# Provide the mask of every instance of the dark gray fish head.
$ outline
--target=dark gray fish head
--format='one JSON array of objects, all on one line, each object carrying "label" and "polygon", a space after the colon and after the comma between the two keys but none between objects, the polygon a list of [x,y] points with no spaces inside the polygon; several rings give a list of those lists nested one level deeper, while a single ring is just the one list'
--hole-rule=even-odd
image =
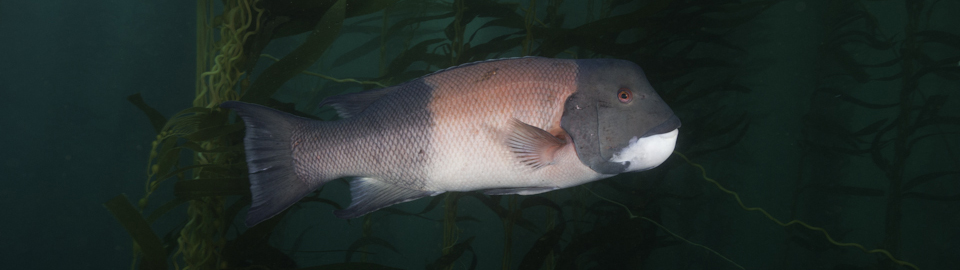
[{"label": "dark gray fish head", "polygon": [[625,172],[647,170],[659,165],[670,156],[675,146],[680,120],[655,91],[648,81],[642,69],[630,61],[611,59],[578,59],[577,91],[567,99],[560,125],[571,137],[580,161],[600,174],[611,175]]}]

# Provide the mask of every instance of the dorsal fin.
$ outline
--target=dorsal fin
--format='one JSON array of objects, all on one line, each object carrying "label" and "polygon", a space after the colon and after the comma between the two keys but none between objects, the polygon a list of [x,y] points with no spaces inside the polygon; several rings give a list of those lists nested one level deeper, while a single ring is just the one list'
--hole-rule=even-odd
[{"label": "dorsal fin", "polygon": [[[379,99],[383,96],[399,90],[404,84],[383,88],[333,96],[324,99],[319,105],[319,107],[330,105],[337,111],[339,117],[344,118],[349,118],[358,115],[372,103]],[[536,56],[519,57],[492,59],[467,63],[438,70],[423,76],[421,78],[453,69],[484,63],[518,59],[529,58],[541,58]]]},{"label": "dorsal fin", "polygon": [[539,56],[523,56],[519,57],[511,57],[492,59],[483,60],[472,62],[465,63],[458,65],[449,67],[432,72],[424,76],[424,77],[432,75],[450,70],[474,65],[478,64],[508,60],[520,59],[529,58],[544,58]]},{"label": "dorsal fin", "polygon": [[383,88],[370,90],[353,93],[343,94],[329,97],[320,102],[319,107],[330,105],[337,111],[339,117],[344,118],[349,118],[357,115],[367,108],[371,104],[385,95],[392,93],[400,88],[397,86]]}]

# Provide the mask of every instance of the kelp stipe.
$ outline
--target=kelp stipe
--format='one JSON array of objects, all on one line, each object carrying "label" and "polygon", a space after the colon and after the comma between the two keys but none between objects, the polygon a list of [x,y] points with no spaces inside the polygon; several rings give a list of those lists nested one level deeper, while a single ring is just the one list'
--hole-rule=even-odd
[{"label": "kelp stipe", "polygon": [[[105,205],[134,237],[134,260],[132,268],[138,266],[142,269],[166,269],[170,264],[179,269],[214,269],[258,265],[270,268],[294,268],[296,262],[264,241],[284,214],[251,228],[228,240],[228,232],[241,209],[250,204],[248,184],[242,150],[243,124],[230,122],[228,113],[217,108],[222,101],[246,99],[283,106],[268,99],[278,82],[282,84],[287,73],[261,74],[252,85],[249,74],[266,42],[277,35],[277,30],[289,34],[298,30],[279,27],[280,21],[312,20],[312,18],[286,17],[281,13],[264,14],[266,3],[246,1],[225,1],[222,15],[214,17],[214,1],[198,1],[198,41],[196,94],[192,107],[179,112],[168,120],[142,100],[139,95],[130,96],[128,100],[146,113],[158,134],[151,150],[147,172],[146,191],[135,212],[122,194]],[[169,233],[159,242],[151,239],[160,239],[148,226],[185,202],[189,203],[186,222]],[[346,10],[344,0],[324,7],[327,11],[317,23],[328,30],[342,21]],[[150,203],[150,197],[167,179],[176,179],[173,188],[176,198],[155,208]],[[352,16],[378,11],[376,5],[358,5]],[[318,33],[316,38],[330,43],[337,35],[336,30]],[[327,200],[307,196],[303,201],[317,201],[339,206]],[[322,54],[324,46],[312,46],[308,53]],[[300,71],[288,64],[283,70]],[[220,28],[219,36],[213,33],[213,27]],[[142,217],[147,209],[153,209],[147,217]],[[188,152],[192,160],[181,159]],[[227,198],[240,195],[239,199]]]},{"label": "kelp stipe", "polygon": [[[159,135],[150,161],[146,195],[138,208],[121,196],[106,204],[136,240],[134,265],[146,269],[187,268],[202,269],[225,268],[289,269],[299,267],[294,255],[337,252],[336,260],[310,269],[394,269],[377,263],[381,257],[412,255],[374,226],[390,218],[410,218],[438,228],[435,233],[440,238],[422,263],[431,269],[472,269],[491,260],[504,269],[640,268],[653,256],[684,245],[647,221],[626,218],[624,209],[659,223],[680,211],[664,207],[674,202],[695,203],[704,201],[701,194],[671,194],[662,188],[670,172],[683,164],[674,158],[656,170],[631,177],[642,181],[603,181],[589,187],[624,204],[625,208],[592,197],[583,189],[577,188],[535,196],[489,196],[476,193],[453,193],[432,198],[418,213],[391,207],[353,221],[358,237],[345,246],[328,250],[308,250],[303,235],[326,228],[315,224],[297,231],[292,248],[274,247],[284,219],[313,201],[339,210],[343,206],[315,192],[284,213],[246,230],[233,226],[245,207],[250,204],[242,148],[243,128],[215,105],[224,100],[245,100],[297,114],[293,108],[313,108],[322,96],[399,83],[446,67],[484,59],[529,55],[582,58],[607,57],[628,59],[640,64],[667,102],[685,119],[679,149],[694,159],[738,145],[749,129],[751,120],[742,108],[726,106],[716,100],[752,93],[737,79],[742,72],[733,59],[748,53],[725,39],[725,34],[751,20],[777,1],[648,1],[589,1],[584,10],[591,11],[583,24],[569,26],[573,14],[561,13],[561,1],[383,1],[227,1],[222,15],[214,16],[214,1],[198,1],[198,73],[196,103],[168,120],[135,95],[129,99],[145,112]],[[370,78],[334,78],[328,70],[310,68],[320,58],[338,68],[372,52],[378,55],[377,72]],[[294,96],[298,104],[284,103],[271,98],[276,93],[285,94],[282,85],[302,74],[314,75],[325,90]],[[487,237],[461,228],[480,222],[478,213],[463,210],[474,203],[498,219],[504,234]],[[912,67],[914,76],[955,76],[957,70],[944,64],[950,57],[927,62],[922,53],[912,52],[910,57],[923,68]],[[304,33],[304,42],[280,59],[265,55],[263,50],[274,39]],[[953,118],[940,116],[931,96],[926,98],[933,105],[913,106],[907,115],[924,115],[924,120],[913,121],[949,129]],[[188,216],[177,229],[158,234],[149,226],[161,218],[176,219],[170,214],[189,202]],[[373,36],[339,55],[324,54],[345,33],[366,33]],[[887,121],[854,133],[865,136],[876,133],[888,134],[876,144],[884,146],[889,135],[903,129]],[[950,44],[954,34],[916,30],[912,39]],[[903,190],[953,176],[950,172],[930,172],[905,185]],[[156,205],[149,195],[172,182],[176,199]],[[480,249],[483,238],[503,239],[503,247],[491,253]],[[703,229],[669,227],[679,235],[691,235]],[[921,139],[936,139],[937,135],[916,134],[906,145]],[[902,197],[951,199],[907,192]],[[220,26],[219,36],[210,32]]]},{"label": "kelp stipe", "polygon": [[[911,257],[901,248],[905,232],[902,224],[911,212],[922,213],[904,203],[911,202],[943,203],[960,201],[956,194],[935,195],[923,186],[942,185],[959,174],[955,167],[960,162],[956,140],[951,140],[960,129],[960,115],[942,109],[949,100],[956,99],[956,92],[945,91],[943,87],[957,84],[960,79],[960,34],[954,29],[937,29],[933,21],[950,21],[949,16],[937,12],[937,1],[896,1],[905,7],[897,10],[905,15],[905,21],[890,33],[890,28],[883,29],[882,20],[867,4],[856,1],[833,1],[825,11],[824,41],[819,49],[820,65],[816,90],[811,96],[811,111],[804,118],[803,163],[797,182],[794,210],[801,204],[810,207],[837,209],[844,203],[884,198],[886,204],[882,224],[884,231],[881,247],[897,257]],[[854,175],[818,175],[824,166],[869,174],[869,169],[854,167],[858,160],[873,164],[876,173],[883,176],[880,183],[858,178]],[[794,232],[793,243],[817,254],[830,248],[812,244],[810,236]],[[841,217],[824,213],[809,213],[835,231],[844,231],[839,225]],[[880,256],[876,268],[894,269],[903,264],[896,260]],[[861,115],[871,115],[865,123]]]}]

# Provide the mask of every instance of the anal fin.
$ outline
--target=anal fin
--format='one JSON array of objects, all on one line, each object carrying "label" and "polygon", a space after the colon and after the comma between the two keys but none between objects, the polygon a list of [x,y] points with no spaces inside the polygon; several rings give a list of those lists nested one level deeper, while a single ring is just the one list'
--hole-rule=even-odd
[{"label": "anal fin", "polygon": [[525,195],[531,195],[538,194],[558,189],[558,187],[521,187],[517,188],[505,188],[482,190],[483,194],[488,195],[510,195],[514,194]]},{"label": "anal fin", "polygon": [[371,212],[396,204],[409,201],[428,196],[434,196],[443,193],[442,191],[424,191],[405,188],[401,187],[372,178],[364,177],[358,177],[350,182],[350,188],[352,199],[350,206],[346,209],[333,211],[335,215],[340,218],[347,219],[357,218]]}]

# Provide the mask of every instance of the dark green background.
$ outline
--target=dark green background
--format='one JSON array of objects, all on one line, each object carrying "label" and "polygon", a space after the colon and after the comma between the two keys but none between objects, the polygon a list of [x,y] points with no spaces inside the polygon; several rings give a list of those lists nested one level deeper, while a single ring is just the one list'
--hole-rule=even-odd
[{"label": "dark green background", "polygon": [[[0,266],[9,269],[127,269],[130,264],[130,237],[100,204],[122,192],[135,199],[143,194],[146,160],[155,134],[145,116],[124,98],[136,92],[167,116],[188,105],[194,96],[195,52],[195,1],[43,1],[9,0],[0,2],[0,138],[0,204],[3,208],[0,229]],[[803,160],[799,141],[805,137],[804,115],[818,114],[840,118],[853,129],[865,127],[880,117],[895,117],[895,110],[865,110],[858,107],[833,105],[821,95],[814,95],[826,60],[817,47],[826,40],[823,21],[827,1],[781,1],[728,34],[726,39],[746,52],[734,59],[738,83],[752,89],[751,93],[729,94],[716,101],[745,112],[751,124],[747,134],[737,146],[695,160],[705,166],[709,175],[740,194],[746,205],[762,207],[780,219],[788,219],[798,175],[850,185],[885,190],[884,176],[865,158],[836,159],[843,163],[821,164]],[[780,227],[756,213],[744,212],[731,198],[704,182],[693,168],[685,165],[671,171],[667,191],[700,193],[703,204],[692,210],[681,204],[664,206],[664,225],[691,240],[710,247],[749,269],[865,266],[878,259],[853,248],[832,249],[818,254],[787,247],[788,235]],[[960,202],[912,200],[903,204],[903,243],[899,257],[925,269],[955,269],[960,262]],[[882,242],[885,196],[821,195],[803,197],[799,218],[818,226],[827,226],[834,238],[875,248]],[[440,225],[415,220],[393,219],[378,225],[377,231],[400,248],[401,254],[375,249],[370,261],[415,270],[435,258],[441,236]],[[304,228],[316,225],[317,229],[301,236],[315,250],[345,248],[358,234],[359,222],[348,223],[330,218],[330,207],[317,207],[288,217],[286,228],[278,230],[278,248],[289,246]],[[959,167],[960,140],[955,126],[937,132],[953,133],[922,141],[911,155],[909,175]],[[464,203],[461,213],[473,211],[484,223],[461,226],[465,236],[478,236],[473,245],[480,257],[480,269],[499,268],[502,231],[499,220],[476,203]],[[370,54],[337,68],[329,67],[336,56],[371,38],[367,34],[343,34],[313,69],[335,77],[376,77],[377,55]],[[649,265],[666,269],[733,269],[730,265],[696,247],[683,245],[652,254]],[[886,35],[901,38],[905,19],[902,1],[864,1]],[[356,90],[356,86],[331,84],[303,76],[288,82],[275,98],[295,102],[321,86],[331,93]],[[960,2],[940,1],[923,27],[958,34]],[[941,109],[941,115],[960,116],[960,82],[934,80],[921,83],[920,89],[928,95],[941,94],[951,97]],[[861,84],[853,89],[859,99],[886,104],[897,97],[899,80]],[[921,187],[922,191],[942,195],[960,194],[960,179],[956,175]],[[342,253],[299,254],[295,257],[303,266],[342,261]],[[267,51],[278,56],[298,45],[303,35],[276,40]],[[526,249],[538,236],[516,228],[515,249]],[[933,56],[957,57],[959,48],[930,47]],[[346,203],[346,186],[334,185],[325,194],[340,193],[339,201]],[[422,208],[424,200],[398,206],[411,211]],[[568,25],[577,26],[576,8],[569,8]],[[606,181],[642,181],[642,176],[617,177]],[[896,74],[896,68],[872,70],[879,76]],[[308,113],[322,113],[314,108],[297,107]],[[673,87],[662,82],[652,82],[655,87]],[[876,61],[887,60],[886,54],[877,54]],[[696,144],[681,138],[680,144]],[[614,191],[597,187],[599,193]]]}]

